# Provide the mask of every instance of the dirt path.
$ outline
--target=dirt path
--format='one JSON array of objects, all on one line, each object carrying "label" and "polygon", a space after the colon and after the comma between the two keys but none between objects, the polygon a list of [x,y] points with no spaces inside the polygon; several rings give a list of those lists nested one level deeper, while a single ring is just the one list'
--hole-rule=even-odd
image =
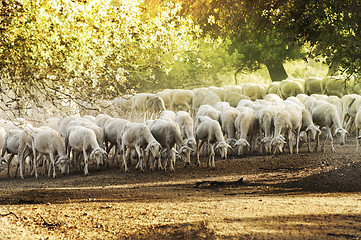
[{"label": "dirt path", "polygon": [[[216,161],[216,169],[212,170],[205,167],[185,167],[179,161],[175,173],[158,171],[141,173],[131,167],[131,172],[126,174],[115,167],[98,171],[90,167],[90,176],[86,177],[78,173],[51,179],[46,176],[36,180],[29,176],[24,180],[7,178],[3,171],[0,176],[1,188],[0,211],[0,239],[253,239],[298,239],[356,239],[361,237],[361,159],[355,152],[355,143],[350,139],[346,146],[337,146],[337,154],[328,152],[307,153],[304,148],[299,155],[284,154],[277,156],[252,156]],[[198,184],[204,181],[233,182],[243,178],[242,184],[217,184],[213,186],[208,182]]]}]

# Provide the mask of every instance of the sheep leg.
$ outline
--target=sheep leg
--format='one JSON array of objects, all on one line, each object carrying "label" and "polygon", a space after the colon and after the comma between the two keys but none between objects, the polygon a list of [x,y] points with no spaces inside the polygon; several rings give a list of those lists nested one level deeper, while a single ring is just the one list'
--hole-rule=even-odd
[{"label": "sheep leg", "polygon": [[356,131],[356,153],[358,153],[359,143],[359,137],[358,139],[359,135],[360,129],[357,128]]},{"label": "sheep leg", "polygon": [[13,157],[16,155],[12,153],[9,158],[8,161],[8,172],[7,173],[9,179],[10,177],[10,168],[11,162],[13,158]]},{"label": "sheep leg", "polygon": [[171,151],[171,150],[168,146],[167,148],[168,160],[170,164],[170,171],[175,172],[175,171],[173,163],[173,159],[172,159],[173,157]]},{"label": "sheep leg", "polygon": [[215,155],[214,148],[214,144],[210,144],[209,142],[209,145],[211,153],[209,159],[208,165],[212,168],[215,168],[215,163],[214,159]]},{"label": "sheep leg", "polygon": [[319,140],[319,135],[320,135],[318,131],[316,134],[316,142],[315,146],[314,151],[317,152],[320,139]]},{"label": "sheep leg", "polygon": [[200,149],[202,146],[204,142],[202,140],[198,139],[197,140],[197,154],[196,152],[197,156],[197,160],[196,164],[199,166],[201,166],[199,157],[200,153]]},{"label": "sheep leg", "polygon": [[[53,178],[56,178],[56,174],[55,159],[53,153],[49,153],[50,160],[51,162],[50,161],[51,167],[49,168],[49,174],[51,169],[52,167],[53,171]],[[48,173],[49,177],[50,177],[50,173],[49,175]]]},{"label": "sheep leg", "polygon": [[123,160],[124,172],[129,172],[129,170],[127,166],[127,159],[130,153],[130,149],[129,148],[124,151],[124,145],[122,145],[123,151]]},{"label": "sheep leg", "polygon": [[86,152],[84,148],[83,150],[84,164],[84,175],[87,176],[89,175],[88,166],[88,157]]},{"label": "sheep leg", "polygon": [[[331,131],[329,127],[326,127],[328,137],[330,141],[331,149],[333,153],[336,152],[336,151],[333,144],[333,139]],[[325,140],[326,142],[326,139]]]}]

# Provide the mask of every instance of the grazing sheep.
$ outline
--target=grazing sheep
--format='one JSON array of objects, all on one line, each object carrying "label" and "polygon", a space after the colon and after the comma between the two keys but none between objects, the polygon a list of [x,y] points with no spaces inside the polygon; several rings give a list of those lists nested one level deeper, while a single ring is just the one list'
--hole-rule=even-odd
[{"label": "grazing sheep", "polygon": [[[159,116],[161,112],[166,110],[163,99],[161,97],[154,95],[148,95],[146,99],[145,104],[144,111],[145,109],[144,120],[144,121],[149,118],[150,119],[152,119],[154,115]],[[148,117],[149,113],[151,115]]]},{"label": "grazing sheep", "polygon": [[210,105],[214,107],[217,103],[222,101],[218,96],[216,93],[209,91],[206,96],[205,96],[203,101],[203,105]]},{"label": "grazing sheep", "polygon": [[159,159],[160,157],[161,144],[156,140],[146,125],[142,123],[128,123],[124,126],[122,140],[122,145],[121,149],[123,150],[123,164],[125,172],[129,172],[127,165],[127,160],[131,150],[135,149],[138,155],[138,165],[143,172],[144,170],[143,166],[144,160],[144,152],[146,153],[150,152],[152,155],[152,159]]},{"label": "grazing sheep", "polygon": [[291,136],[292,130],[292,126],[290,114],[284,109],[281,109],[275,113],[273,123],[274,121],[274,136],[270,144],[271,145],[273,150],[273,154],[280,153],[284,152],[283,151],[283,147],[287,142],[285,141],[283,136],[286,136],[288,141],[290,152],[291,154],[292,152],[291,140],[292,134]]},{"label": "grazing sheep", "polygon": [[341,99],[346,92],[345,89],[346,88],[345,79],[343,76],[327,76],[321,80],[321,88],[322,94],[329,95],[334,95],[340,97]]},{"label": "grazing sheep", "polygon": [[136,93],[132,99],[132,108],[130,116],[131,121],[132,120],[136,120],[137,117],[140,117],[141,114],[143,114],[143,123],[145,120],[145,104],[149,96],[150,97],[154,95],[150,93]]},{"label": "grazing sheep", "polygon": [[239,156],[244,154],[246,148],[251,148],[250,142],[252,142],[257,135],[258,129],[258,123],[254,109],[248,107],[244,107],[242,108],[238,108],[239,113],[236,118],[234,123],[238,135],[238,139],[233,146],[238,148],[238,154]]},{"label": "grazing sheep", "polygon": [[318,126],[316,126],[313,122],[312,116],[309,110],[305,109],[302,109],[302,124],[301,131],[303,131],[305,132],[308,145],[308,151],[311,152],[312,152],[311,147],[311,141],[314,141],[316,137],[317,133],[321,133],[321,132]]},{"label": "grazing sheep", "polygon": [[322,94],[321,83],[322,79],[317,77],[307,77],[305,81],[304,93],[308,95],[315,94]]},{"label": "grazing sheep", "polygon": [[218,102],[214,107],[216,110],[221,111],[226,108],[227,108],[231,107],[229,103],[227,102]]},{"label": "grazing sheep", "polygon": [[[115,118],[107,121],[107,122],[104,129],[104,138],[106,150],[107,154],[109,154],[112,148],[115,147],[115,149],[112,160],[114,164],[118,151],[122,151],[120,147],[121,147],[121,140],[123,129],[125,125],[125,124],[129,123],[129,121],[124,119]],[[110,142],[110,146],[108,145]]]},{"label": "grazing sheep", "polygon": [[301,84],[298,82],[294,80],[288,79],[281,81],[280,86],[280,95],[283,99],[287,99],[289,97],[304,93],[304,90]]},{"label": "grazing sheep", "polygon": [[273,120],[277,109],[276,110],[275,106],[270,105],[266,105],[256,110],[256,118],[258,121],[260,133],[259,133],[262,138],[261,140],[262,148],[262,152],[269,153],[271,153],[271,149],[272,133],[274,128],[273,124]]},{"label": "grazing sheep", "polygon": [[[200,155],[200,149],[205,142],[208,145],[211,151],[208,162],[208,166],[214,168],[215,166],[214,158],[215,154],[214,150],[219,150],[222,158],[227,159],[227,149],[232,147],[225,142],[219,122],[210,118],[207,116],[200,116],[196,121],[196,130],[195,128],[197,147],[197,165],[200,166],[199,153]],[[213,146],[217,143],[216,147]]]},{"label": "grazing sheep", "polygon": [[[332,152],[335,152],[335,149],[333,145],[333,137],[336,137],[338,141],[342,146],[345,142],[345,138],[348,133],[342,126],[338,114],[337,109],[334,105],[322,100],[317,100],[313,105],[311,109],[312,118],[315,124],[317,124],[320,128],[324,127],[326,128],[326,132],[331,144],[331,148]],[[317,134],[317,138],[315,150],[316,152],[319,142],[319,134]],[[336,127],[334,133],[332,136],[331,129],[332,127]],[[325,152],[325,145],[326,137],[322,149]]]},{"label": "grazing sheep", "polygon": [[176,109],[180,110],[184,110],[190,112],[192,109],[194,94],[192,90],[190,90],[174,89],[172,92],[172,97],[170,105],[170,109],[173,111],[176,111]]},{"label": "grazing sheep", "polygon": [[174,120],[174,119],[176,115],[177,114],[173,111],[170,110],[166,110],[164,111],[160,114],[160,118],[167,118],[169,119]]},{"label": "grazing sheep", "polygon": [[82,154],[84,162],[84,175],[87,176],[89,175],[88,166],[88,160],[94,158],[97,165],[99,169],[106,164],[107,153],[104,149],[99,146],[95,132],[93,130],[83,126],[78,125],[71,128],[68,132],[68,134],[65,140],[66,144],[68,148],[73,150],[73,162],[76,163],[77,170],[80,170],[80,160],[79,158]]},{"label": "grazing sheep", "polygon": [[342,104],[342,114],[341,121],[344,128],[348,131],[350,131],[353,125],[353,124],[356,114],[361,106],[361,96],[360,96],[356,94],[350,94],[352,95],[347,95],[343,96],[341,100]]},{"label": "grazing sheep", "polygon": [[172,90],[170,89],[165,89],[160,92],[158,92],[154,95],[161,97],[164,103],[165,108],[168,109],[170,108],[170,106],[172,95]]},{"label": "grazing sheep", "polygon": [[[169,121],[162,119],[156,119],[150,124],[149,128],[152,134],[156,140],[160,143],[162,147],[166,152],[166,157],[170,166],[170,171],[175,171],[174,167],[175,161],[174,155],[172,153],[172,149],[176,143],[180,147],[179,151],[182,159],[186,164],[190,164],[190,153],[192,149],[184,144],[178,124],[174,122]],[[160,160],[158,163],[158,167],[162,168]],[[163,169],[166,170],[166,168]]]},{"label": "grazing sheep", "polygon": [[197,119],[201,116],[206,116],[210,117],[210,118],[218,121],[220,112],[216,110],[213,106],[209,105],[203,105],[199,107],[195,118]]},{"label": "grazing sheep", "polygon": [[250,99],[249,97],[244,95],[240,93],[231,91],[232,92],[227,92],[227,94],[225,96],[224,100],[229,103],[231,107],[237,107],[237,106],[239,102],[240,101],[244,99]]},{"label": "grazing sheep", "polygon": [[53,175],[52,173],[53,178],[56,178],[56,171],[55,167],[57,166],[60,170],[62,174],[69,174],[69,169],[70,161],[66,154],[66,151],[63,138],[59,133],[53,129],[45,127],[46,128],[39,128],[39,131],[35,132],[32,145],[33,151],[35,177],[38,178],[37,169],[37,165],[36,161],[39,153],[50,157],[51,164],[49,168],[48,175],[50,178],[51,174],[51,169],[53,169]]},{"label": "grazing sheep", "polygon": [[104,129],[106,123],[109,119],[113,119],[112,117],[106,114],[99,114],[95,117],[95,121],[94,121],[96,124],[97,125],[101,128]]},{"label": "grazing sheep", "polygon": [[249,97],[250,99],[254,101],[257,99],[263,99],[263,98],[266,94],[266,89],[264,85],[253,83],[247,83],[242,86],[242,94]]},{"label": "grazing sheep", "polygon": [[175,116],[174,121],[179,125],[181,133],[182,138],[185,140],[185,144],[190,147],[195,151],[196,149],[196,142],[194,136],[194,131],[193,120],[188,112],[182,111],[178,111]]},{"label": "grazing sheep", "polygon": [[[295,132],[296,144],[296,154],[298,154],[299,150],[299,137],[302,126],[302,107],[292,101],[288,100],[286,100],[282,103],[285,105],[284,110],[288,113],[290,117],[291,127],[291,132]],[[293,142],[291,137],[289,137],[289,142],[288,142],[291,155],[293,152]]]},{"label": "grazing sheep", "polygon": [[219,121],[223,132],[226,139],[231,138],[235,138],[236,131],[235,124],[235,120],[239,114],[239,111],[235,108],[231,107],[229,108],[223,109],[220,113],[219,117]]},{"label": "grazing sheep", "polygon": [[280,90],[280,86],[281,82],[273,82],[270,84],[269,85],[266,92],[268,94],[275,94],[279,96],[281,96]]},{"label": "grazing sheep", "polygon": [[[8,164],[8,172],[7,174],[10,179],[10,170],[11,162],[14,156],[19,154],[19,140],[20,136],[23,131],[24,130],[16,129],[9,129],[11,130],[7,131],[4,137],[2,148],[1,158],[0,162],[2,163],[3,162]],[[4,155],[9,152],[10,156],[8,160],[7,162],[4,158]],[[4,168],[0,169],[3,170],[3,169]]]}]

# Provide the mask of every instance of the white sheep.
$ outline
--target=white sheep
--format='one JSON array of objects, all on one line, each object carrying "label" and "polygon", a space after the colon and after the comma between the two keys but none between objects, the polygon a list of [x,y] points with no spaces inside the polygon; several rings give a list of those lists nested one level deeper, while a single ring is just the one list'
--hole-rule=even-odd
[{"label": "white sheep", "polygon": [[[8,172],[7,174],[10,179],[10,170],[11,162],[15,155],[18,155],[19,149],[19,140],[20,136],[23,131],[24,130],[16,129],[9,129],[11,130],[7,131],[4,137],[3,142],[2,149],[1,158],[0,162],[3,163],[3,162],[8,164]],[[4,156],[6,153],[11,154],[7,162],[4,158]],[[2,166],[0,170],[3,170]]]},{"label": "white sheep", "polygon": [[322,94],[329,95],[335,95],[341,98],[342,98],[346,92],[345,88],[348,86],[345,83],[346,79],[342,76],[327,76],[321,80],[321,88]]},{"label": "white sheep", "polygon": [[231,107],[222,110],[219,115],[219,121],[223,132],[226,139],[231,138],[235,138],[236,131],[235,124],[235,120],[239,114],[239,111],[235,108]]},{"label": "white sheep", "polygon": [[145,122],[145,119],[151,119],[155,116],[159,116],[161,112],[166,110],[163,99],[161,97],[154,95],[149,95],[149,97],[148,95],[144,104],[145,104],[144,110],[145,108],[144,120]]},{"label": "white sheep", "polygon": [[160,118],[168,118],[172,120],[174,120],[174,119],[176,115],[177,114],[173,111],[169,110],[167,110],[163,111],[160,115]]},{"label": "white sheep", "polygon": [[154,95],[161,97],[164,103],[164,105],[166,109],[170,109],[170,105],[172,97],[172,90],[170,89],[165,89],[160,92],[158,92]]},{"label": "white sheep", "polygon": [[357,143],[356,148],[356,153],[358,153],[359,143],[361,136],[361,131],[360,133],[361,127],[361,110],[360,108],[357,112],[356,116],[355,117],[356,136]]},{"label": "white sheep", "polygon": [[[285,106],[284,110],[288,113],[290,117],[291,127],[291,132],[295,132],[296,144],[296,154],[298,154],[299,150],[299,137],[302,126],[302,122],[303,118],[302,113],[302,107],[290,100],[285,100],[283,103]],[[288,142],[290,150],[290,153],[293,153],[293,140]],[[290,136],[289,139],[293,139]]]},{"label": "white sheep", "polygon": [[273,154],[280,153],[284,152],[283,151],[283,145],[287,143],[285,140],[284,136],[286,136],[288,141],[290,152],[291,154],[292,152],[291,140],[292,134],[291,136],[292,130],[292,126],[290,114],[284,109],[280,109],[282,110],[279,110],[275,113],[273,121],[274,125],[274,136],[271,141],[270,145],[271,145],[273,150]]},{"label": "white sheep", "polygon": [[322,79],[317,77],[309,77],[305,79],[304,92],[304,93],[308,95],[315,94],[322,94],[321,83]]},{"label": "white sheep", "polygon": [[194,127],[193,120],[188,112],[182,111],[178,111],[175,116],[174,121],[179,125],[182,137],[185,141],[186,145],[190,147],[195,151],[196,149],[196,143],[194,135]]},{"label": "white sheep", "polygon": [[223,102],[218,102],[214,107],[216,110],[221,111],[226,108],[227,108],[231,107],[229,103],[227,102],[225,102],[221,101]]},{"label": "white sheep", "polygon": [[144,170],[143,166],[144,158],[144,152],[146,153],[150,152],[152,155],[152,159],[156,159],[160,158],[160,153],[161,147],[160,143],[156,140],[146,125],[142,123],[128,123],[124,126],[122,140],[122,145],[121,149],[123,149],[123,164],[125,172],[129,172],[127,165],[127,160],[131,150],[135,149],[138,155],[138,165],[143,172]]},{"label": "white sheep", "polygon": [[238,148],[238,154],[239,156],[244,154],[246,148],[251,148],[250,142],[252,142],[256,137],[259,130],[258,127],[258,123],[254,109],[247,107],[240,108],[242,107],[240,107],[236,109],[238,109],[239,113],[236,118],[234,123],[238,135],[238,139],[233,146]]},{"label": "white sheep", "polygon": [[184,110],[190,112],[192,109],[194,94],[192,90],[190,90],[174,89],[172,92],[172,97],[170,105],[170,109],[173,111],[176,111],[176,109],[180,110]]},{"label": "white sheep", "polygon": [[266,153],[271,153],[271,145],[273,129],[274,129],[273,121],[277,108],[276,110],[275,106],[269,105],[265,105],[256,110],[256,118],[258,122],[260,133],[259,133],[262,138],[261,140],[262,148],[261,148],[263,153],[263,149]]},{"label": "white sheep", "polygon": [[95,117],[95,121],[94,121],[97,125],[103,129],[104,129],[105,125],[105,124],[109,119],[113,119],[112,117],[106,114],[99,114]]},{"label": "white sheep", "polygon": [[209,91],[206,96],[205,96],[203,101],[203,105],[210,105],[214,107],[217,103],[222,101],[221,98],[219,98],[217,94],[213,92]]},{"label": "white sheep", "polygon": [[198,108],[198,110],[195,119],[197,119],[201,116],[206,116],[210,117],[210,118],[218,121],[220,112],[213,107],[214,106],[208,105],[203,105]]},{"label": "white sheep", "polygon": [[[342,126],[336,107],[334,105],[322,100],[318,100],[312,105],[311,112],[314,123],[318,125],[320,128],[325,127],[326,129],[327,135],[329,139],[331,144],[331,148],[332,152],[335,152],[335,149],[333,145],[333,136],[335,136],[342,146],[345,142],[345,138],[348,133]],[[317,149],[319,142],[319,133],[317,139],[315,150],[317,151]],[[331,132],[331,127],[335,127],[334,135]],[[325,146],[326,137],[325,139],[322,150],[325,151],[324,144]]]},{"label": "white sheep", "polygon": [[129,121],[124,119],[115,118],[107,121],[105,125],[104,132],[104,138],[106,150],[107,154],[109,154],[112,148],[115,147],[115,150],[113,156],[113,164],[119,151],[122,153],[121,144],[121,140],[123,129],[125,125],[125,124],[129,123]]},{"label": "white sheep", "polygon": [[137,117],[143,116],[143,123],[145,120],[145,104],[149,96],[150,97],[154,95],[150,93],[136,93],[132,99],[132,108],[130,116],[131,121],[132,120],[136,120]]},{"label": "white sheep", "polygon": [[307,141],[306,141],[308,144],[308,151],[311,152],[311,141],[314,141],[318,133],[320,134],[321,132],[318,126],[315,125],[313,121],[312,116],[309,110],[305,109],[302,109],[302,124],[301,131],[303,131],[305,132]]},{"label": "white sheep", "polygon": [[361,106],[361,96],[360,96],[356,94],[349,94],[351,95],[347,95],[343,96],[341,100],[342,104],[342,114],[341,121],[344,128],[348,131],[350,131],[353,125],[353,124],[356,114]]},{"label": "white sheep", "polygon": [[65,150],[64,140],[60,134],[56,130],[46,127],[39,129],[34,135],[32,144],[34,164],[33,163],[35,173],[35,177],[38,178],[37,169],[37,164],[36,162],[38,158],[39,153],[46,156],[50,157],[51,164],[49,168],[48,175],[50,178],[51,174],[51,169],[53,169],[53,175],[52,173],[53,178],[56,178],[56,171],[55,167],[57,166],[60,170],[62,174],[69,174],[69,169],[70,161],[66,154],[66,148]]},{"label": "white sheep", "polygon": [[95,132],[93,130],[83,126],[78,126],[73,127],[69,130],[65,140],[67,146],[73,150],[73,162],[76,163],[77,169],[78,171],[80,168],[80,155],[84,156],[83,157],[84,165],[84,174],[85,176],[89,175],[88,166],[88,160],[94,158],[97,165],[98,169],[106,164],[107,152],[102,148],[98,144]]},{"label": "white sheep", "polygon": [[229,103],[231,107],[237,107],[237,106],[239,102],[240,101],[244,99],[250,99],[249,97],[244,95],[240,93],[231,91],[232,92],[227,92],[227,94],[225,96],[224,100]]},{"label": "white sheep", "polygon": [[297,81],[289,79],[287,79],[280,82],[280,93],[282,98],[285,99],[286,99],[291,96],[296,96],[299,94],[305,93],[304,92],[304,90],[301,84]]},{"label": "white sheep", "polygon": [[254,83],[247,83],[242,86],[242,94],[249,97],[250,99],[254,101],[257,99],[263,99],[263,98],[266,94],[266,87],[260,84]]},{"label": "white sheep", "polygon": [[[195,131],[197,146],[197,165],[200,166],[199,153],[200,155],[200,149],[205,142],[209,147],[211,152],[209,158],[208,162],[208,166],[214,168],[215,166],[214,158],[215,154],[214,150],[219,150],[222,158],[227,159],[227,149],[232,147],[225,142],[219,122],[210,118],[207,116],[200,116],[196,121],[196,127]],[[217,144],[215,148],[214,147],[215,144]]]},{"label": "white sheep", "polygon": [[280,90],[280,86],[281,82],[277,81],[278,82],[272,82],[272,83],[268,85],[266,93],[269,94],[275,94],[279,96],[281,96]]},{"label": "white sheep", "polygon": [[[162,147],[165,151],[168,162],[170,165],[170,171],[175,171],[174,167],[175,161],[174,154],[172,154],[172,149],[176,143],[179,148],[179,153],[182,159],[186,164],[190,164],[190,153],[192,150],[190,147],[186,146],[182,138],[179,126],[176,122],[169,121],[162,119],[156,119],[150,124],[149,128],[152,134],[156,140],[160,143]],[[162,168],[160,160],[158,163],[158,167]],[[166,168],[163,169],[166,170]]]},{"label": "white sheep", "polygon": [[281,102],[283,101],[281,97],[279,95],[271,93],[267,93],[269,94],[265,95],[263,99],[267,101],[274,102]]}]

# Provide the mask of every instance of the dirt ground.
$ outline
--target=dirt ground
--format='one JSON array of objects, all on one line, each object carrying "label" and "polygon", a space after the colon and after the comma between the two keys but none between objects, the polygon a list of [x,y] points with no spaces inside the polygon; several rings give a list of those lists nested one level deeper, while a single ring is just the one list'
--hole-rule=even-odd
[{"label": "dirt ground", "polygon": [[346,146],[336,145],[337,153],[333,154],[328,146],[326,152],[308,153],[304,147],[298,155],[285,153],[277,156],[249,156],[227,160],[217,159],[215,169],[208,169],[203,158],[203,167],[187,166],[177,161],[176,172],[150,171],[140,172],[132,166],[129,173],[122,172],[115,166],[99,171],[91,167],[89,176],[85,177],[80,173],[72,173],[68,176],[59,175],[56,180],[43,175],[37,180],[27,174],[26,180],[7,178],[5,170],[0,175],[1,188],[0,207],[0,239],[357,239],[361,238],[361,157],[355,153],[355,140],[349,138]]}]

